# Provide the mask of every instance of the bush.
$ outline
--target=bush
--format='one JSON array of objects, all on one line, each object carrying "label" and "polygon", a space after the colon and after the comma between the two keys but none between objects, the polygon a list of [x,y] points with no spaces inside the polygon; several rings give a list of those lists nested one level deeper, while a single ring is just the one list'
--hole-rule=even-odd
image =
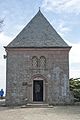
[{"label": "bush", "polygon": [[76,78],[76,79],[71,78],[70,81],[70,89],[72,92],[74,96],[75,101],[79,101],[80,103],[80,78]]}]

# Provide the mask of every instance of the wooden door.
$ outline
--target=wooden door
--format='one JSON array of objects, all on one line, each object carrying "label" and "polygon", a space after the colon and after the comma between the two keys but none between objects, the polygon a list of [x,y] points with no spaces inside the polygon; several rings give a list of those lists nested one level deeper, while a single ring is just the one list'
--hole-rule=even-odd
[{"label": "wooden door", "polygon": [[40,101],[38,102],[43,101],[43,80],[34,80],[33,83],[33,101]]}]

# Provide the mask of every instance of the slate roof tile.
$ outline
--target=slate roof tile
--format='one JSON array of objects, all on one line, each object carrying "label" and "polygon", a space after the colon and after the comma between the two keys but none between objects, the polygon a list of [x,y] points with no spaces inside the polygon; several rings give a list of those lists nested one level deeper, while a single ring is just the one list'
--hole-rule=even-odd
[{"label": "slate roof tile", "polygon": [[68,45],[60,36],[51,25],[41,12],[40,9],[38,12],[33,18],[25,27],[17,36],[7,47],[69,47]]}]

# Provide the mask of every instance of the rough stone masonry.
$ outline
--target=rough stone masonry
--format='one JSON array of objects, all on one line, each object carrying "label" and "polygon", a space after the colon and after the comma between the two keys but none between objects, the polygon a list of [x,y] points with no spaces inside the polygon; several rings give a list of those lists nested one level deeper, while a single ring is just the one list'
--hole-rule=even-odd
[{"label": "rough stone masonry", "polygon": [[50,24],[48,21],[41,12],[40,9],[38,12],[26,26],[17,36],[10,44],[5,47],[6,53],[7,53],[6,64],[6,105],[23,105],[27,103],[36,103],[59,104],[66,104],[70,103],[70,99],[69,82],[69,51],[71,47],[65,42]]}]

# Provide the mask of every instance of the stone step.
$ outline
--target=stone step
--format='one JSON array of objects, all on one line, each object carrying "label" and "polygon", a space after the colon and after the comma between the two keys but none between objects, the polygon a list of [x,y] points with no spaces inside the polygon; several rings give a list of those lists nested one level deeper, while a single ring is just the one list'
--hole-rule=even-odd
[{"label": "stone step", "polygon": [[29,104],[29,103],[26,105],[22,106],[22,108],[26,107],[35,108],[39,108],[37,107],[42,108],[46,108],[51,107],[49,108],[54,107],[47,104],[41,104],[35,103]]},{"label": "stone step", "polygon": [[4,106],[5,104],[5,99],[0,99],[0,106]]}]

